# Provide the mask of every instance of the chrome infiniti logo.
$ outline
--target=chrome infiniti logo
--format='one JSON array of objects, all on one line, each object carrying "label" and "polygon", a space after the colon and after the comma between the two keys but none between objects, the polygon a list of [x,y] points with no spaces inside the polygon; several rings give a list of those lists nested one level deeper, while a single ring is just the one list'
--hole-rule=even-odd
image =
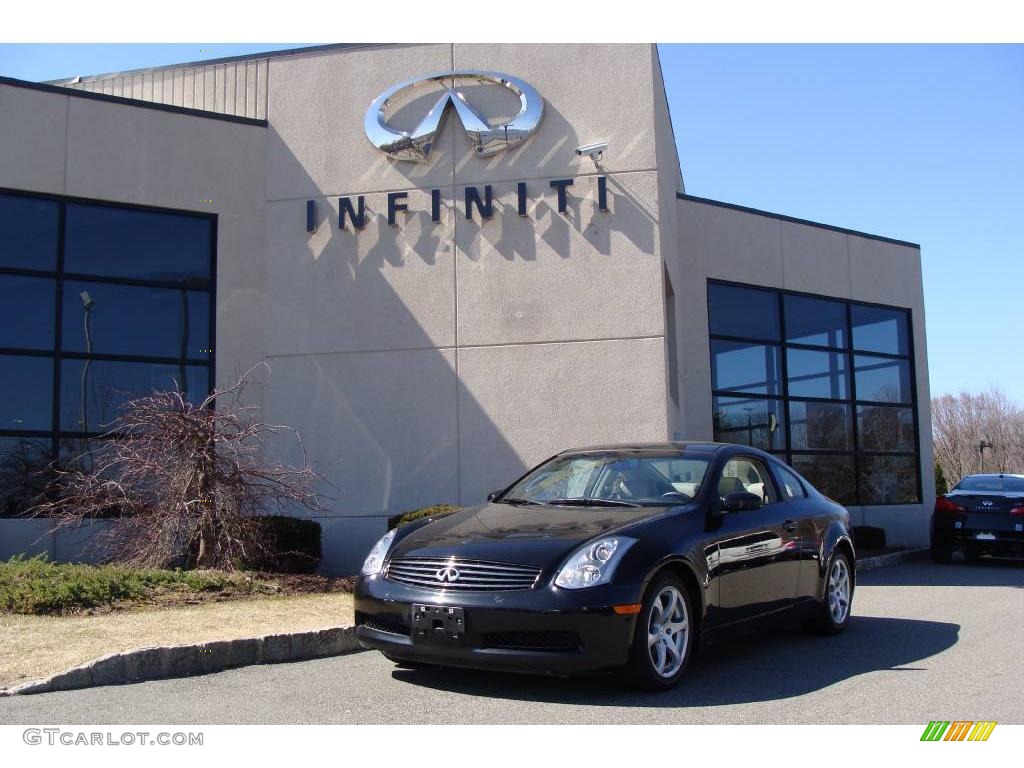
[{"label": "chrome infiniti logo", "polygon": [[[427,160],[448,108],[454,109],[477,155],[483,157],[493,155],[522,143],[538,128],[543,114],[544,101],[532,86],[521,80],[502,73],[472,70],[435,73],[397,84],[386,90],[371,103],[364,120],[365,133],[372,144],[393,159],[420,162]],[[456,79],[497,85],[508,89],[518,97],[520,102],[520,112],[507,122],[493,126],[471,106],[455,85]],[[395,95],[407,89],[426,85],[439,85],[445,90],[427,114],[411,132],[399,131],[388,125],[384,112]]]},{"label": "chrome infiniti logo", "polygon": [[981,505],[986,507],[990,507],[994,506],[994,502],[990,500],[982,500]]},{"label": "chrome infiniti logo", "polygon": [[454,566],[448,566],[439,570],[435,574],[435,578],[442,583],[451,583],[456,581],[460,578],[460,573]]}]

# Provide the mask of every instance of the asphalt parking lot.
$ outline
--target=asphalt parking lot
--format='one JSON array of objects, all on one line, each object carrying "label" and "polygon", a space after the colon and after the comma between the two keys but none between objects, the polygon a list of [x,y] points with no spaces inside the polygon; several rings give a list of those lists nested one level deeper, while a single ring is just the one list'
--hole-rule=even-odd
[{"label": "asphalt parking lot", "polygon": [[750,636],[707,651],[695,659],[683,684],[674,691],[655,695],[634,693],[606,678],[554,679],[448,670],[400,671],[374,651],[309,662],[251,667],[200,677],[0,699],[0,724],[151,723],[559,723],[920,724],[936,719],[995,720],[1003,724],[1024,722],[1024,563],[990,562],[970,565],[957,561],[946,567],[920,561],[861,574],[854,602],[854,618],[845,634],[830,639],[805,635],[796,627]]}]

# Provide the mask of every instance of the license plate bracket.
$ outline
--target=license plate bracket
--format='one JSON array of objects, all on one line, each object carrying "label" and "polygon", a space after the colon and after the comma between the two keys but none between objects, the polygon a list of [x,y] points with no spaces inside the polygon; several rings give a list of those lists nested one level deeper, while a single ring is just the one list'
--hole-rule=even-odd
[{"label": "license plate bracket", "polygon": [[412,604],[411,637],[414,643],[437,644],[448,645],[460,643],[465,637],[466,625],[465,610],[459,607]]}]

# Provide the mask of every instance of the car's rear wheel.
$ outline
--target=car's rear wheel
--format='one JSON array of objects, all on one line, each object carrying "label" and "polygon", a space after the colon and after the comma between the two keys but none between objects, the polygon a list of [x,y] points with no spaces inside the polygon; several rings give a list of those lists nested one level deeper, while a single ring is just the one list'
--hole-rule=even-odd
[{"label": "car's rear wheel", "polygon": [[626,670],[632,684],[644,690],[665,690],[676,685],[684,673],[693,649],[695,629],[693,622],[692,601],[685,584],[674,574],[664,574],[653,581],[646,594],[636,625],[628,664]]},{"label": "car's rear wheel", "polygon": [[851,560],[844,551],[836,550],[831,557],[826,575],[824,600],[817,606],[815,613],[807,623],[808,628],[822,634],[837,634],[845,629],[850,619],[854,586],[854,580]]}]

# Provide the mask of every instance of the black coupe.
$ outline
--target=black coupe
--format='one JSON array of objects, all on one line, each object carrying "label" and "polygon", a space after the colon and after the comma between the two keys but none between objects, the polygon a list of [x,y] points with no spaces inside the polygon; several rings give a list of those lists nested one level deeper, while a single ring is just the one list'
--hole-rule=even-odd
[{"label": "black coupe", "polygon": [[846,511],[773,456],[749,447],[708,443],[666,443],[591,448],[564,452],[549,459],[505,489],[491,494],[487,504],[391,530],[374,546],[366,560],[355,591],[357,635],[362,647],[377,649],[402,665],[440,664],[484,669],[563,674],[623,668],[640,687],[663,690],[679,682],[697,643],[706,643],[758,620],[796,612],[810,628],[826,633],[841,632],[849,622],[856,567]]},{"label": "black coupe", "polygon": [[963,477],[949,493],[937,497],[932,521],[931,544],[932,559],[939,563],[950,563],[954,551],[960,550],[969,561],[988,555],[1008,557],[1024,557],[1024,474],[976,474]]}]

